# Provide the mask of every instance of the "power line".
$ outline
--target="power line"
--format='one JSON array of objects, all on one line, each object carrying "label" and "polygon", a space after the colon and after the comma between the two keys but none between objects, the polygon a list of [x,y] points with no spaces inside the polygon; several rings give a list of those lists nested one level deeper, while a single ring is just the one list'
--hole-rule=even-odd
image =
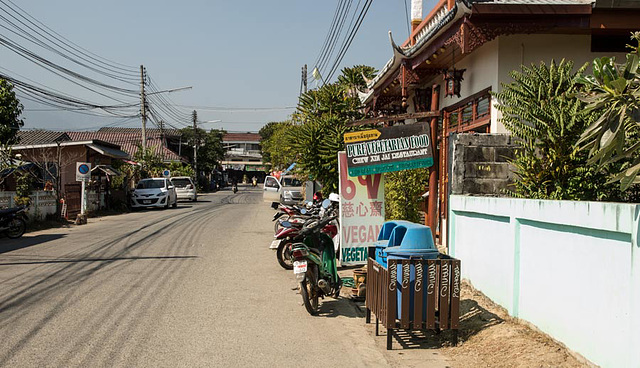
[{"label": "power line", "polygon": [[337,69],[340,63],[346,54],[366,15],[371,5],[373,0],[367,0],[356,22],[355,26],[352,30],[348,37],[344,41],[342,47],[338,55],[335,60],[333,65],[330,71],[325,80],[326,81],[330,80]]},{"label": "power line", "polygon": [[71,41],[47,26],[14,3],[10,0],[0,0],[3,4],[12,10],[16,14],[45,33],[51,38],[66,46],[64,48],[68,51],[73,50],[80,54],[84,55],[96,62],[125,73],[132,77],[137,76],[137,68],[106,59],[76,44]]}]

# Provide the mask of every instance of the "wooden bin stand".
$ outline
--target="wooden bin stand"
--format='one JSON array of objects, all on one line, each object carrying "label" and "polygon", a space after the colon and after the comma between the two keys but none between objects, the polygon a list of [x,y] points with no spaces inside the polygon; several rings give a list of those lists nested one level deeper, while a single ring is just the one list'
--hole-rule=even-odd
[{"label": "wooden bin stand", "polygon": [[[391,350],[393,333],[395,329],[414,330],[432,330],[439,331],[448,329],[453,330],[453,344],[457,346],[459,325],[461,264],[459,260],[446,256],[446,258],[432,259],[388,260],[388,268],[383,267],[369,256],[367,272],[366,313],[366,323],[371,323],[371,313],[375,314],[376,332],[377,337],[380,321],[387,330],[387,350]],[[397,305],[398,292],[402,296],[400,315],[398,320]],[[413,267],[415,271],[415,282],[411,286],[410,277],[410,271]],[[413,291],[413,312],[411,316],[410,295]]]}]

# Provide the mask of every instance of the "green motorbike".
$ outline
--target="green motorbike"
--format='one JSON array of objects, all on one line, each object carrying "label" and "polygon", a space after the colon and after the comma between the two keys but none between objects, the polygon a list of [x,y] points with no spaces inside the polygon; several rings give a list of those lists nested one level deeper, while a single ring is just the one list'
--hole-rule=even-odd
[{"label": "green motorbike", "polygon": [[300,235],[305,235],[303,242],[292,244],[291,256],[293,263],[293,271],[300,286],[300,290],[305,308],[312,315],[316,315],[319,310],[319,299],[328,296],[338,298],[342,284],[337,272],[337,258],[333,241],[324,231],[329,226],[337,226],[332,224],[338,216],[330,216],[309,225],[300,231]]}]

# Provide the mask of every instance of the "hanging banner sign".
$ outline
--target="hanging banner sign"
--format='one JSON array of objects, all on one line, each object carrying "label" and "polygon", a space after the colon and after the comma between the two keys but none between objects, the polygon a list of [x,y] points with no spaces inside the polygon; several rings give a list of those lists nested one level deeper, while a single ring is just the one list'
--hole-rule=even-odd
[{"label": "hanging banner sign", "polygon": [[384,179],[381,174],[353,177],[349,176],[347,170],[347,158],[345,152],[338,152],[340,199],[340,260],[342,265],[359,265],[367,263],[368,253],[368,248],[374,245],[385,218],[384,205]]},{"label": "hanging banner sign", "polygon": [[429,167],[433,165],[433,159],[429,124],[425,123],[414,123],[416,124],[401,125],[364,131],[348,133],[344,135],[349,176],[369,175],[402,170]]}]

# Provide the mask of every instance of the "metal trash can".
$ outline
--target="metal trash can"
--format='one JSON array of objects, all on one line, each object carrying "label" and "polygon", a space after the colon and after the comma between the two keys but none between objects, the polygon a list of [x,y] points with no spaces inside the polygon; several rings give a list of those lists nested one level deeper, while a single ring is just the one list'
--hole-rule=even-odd
[{"label": "metal trash can", "polygon": [[[426,226],[418,224],[410,223],[410,225],[403,225],[404,229],[398,229],[402,234],[402,238],[399,245],[392,246],[393,234],[389,242],[389,246],[384,250],[387,260],[430,259],[435,259],[439,257],[439,252],[435,246],[430,228]],[[410,315],[413,316],[414,296],[414,288],[416,275],[415,270],[415,266],[411,265],[409,273],[410,307]],[[401,318],[401,313],[402,297],[401,293],[397,293],[397,318]],[[397,264],[397,275],[402,275],[402,264]],[[402,279],[397,279],[397,288],[401,289]],[[427,295],[425,292],[423,305],[426,305],[426,299]],[[423,314],[426,319],[426,309],[423,309]]]}]

